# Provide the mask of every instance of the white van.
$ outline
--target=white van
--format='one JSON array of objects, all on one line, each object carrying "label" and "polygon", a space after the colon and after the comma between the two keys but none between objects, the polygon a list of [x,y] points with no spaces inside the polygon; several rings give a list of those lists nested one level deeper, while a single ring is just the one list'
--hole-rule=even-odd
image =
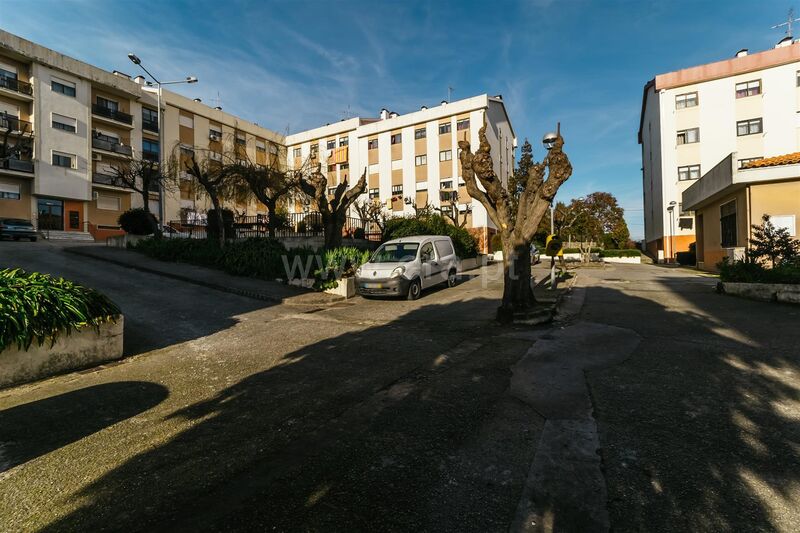
[{"label": "white van", "polygon": [[443,282],[452,287],[457,282],[458,260],[450,236],[409,236],[392,240],[381,245],[367,263],[363,264],[356,272],[356,283],[358,292],[362,295],[404,296],[411,300],[419,299],[422,290]]}]

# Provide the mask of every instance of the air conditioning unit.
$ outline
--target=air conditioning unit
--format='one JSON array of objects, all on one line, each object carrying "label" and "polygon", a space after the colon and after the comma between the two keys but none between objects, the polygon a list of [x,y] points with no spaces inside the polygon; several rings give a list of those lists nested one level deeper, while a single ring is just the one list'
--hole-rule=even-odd
[{"label": "air conditioning unit", "polygon": [[92,160],[95,161],[101,161],[102,159],[102,158],[101,154],[92,154]]},{"label": "air conditioning unit", "polygon": [[209,140],[216,142],[220,142],[221,140],[221,136],[217,134],[213,133],[210,133],[209,136]]}]

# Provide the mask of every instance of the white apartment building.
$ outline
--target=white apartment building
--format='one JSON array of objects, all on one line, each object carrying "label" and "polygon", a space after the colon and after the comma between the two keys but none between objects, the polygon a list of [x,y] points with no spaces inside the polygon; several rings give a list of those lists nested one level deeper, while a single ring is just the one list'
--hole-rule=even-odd
[{"label": "white apartment building", "polygon": [[[467,226],[479,240],[480,247],[485,250],[495,229],[482,205],[469,198],[461,175],[457,141],[468,139],[473,150],[477,149],[479,129],[486,123],[488,140],[491,145],[496,174],[506,183],[513,170],[516,139],[501,96],[489,96],[485,94],[453,102],[444,102],[433,108],[423,106],[420,110],[402,115],[382,109],[378,118],[355,118],[286,136],[287,164],[292,169],[309,164],[320,164],[331,189],[346,178],[351,186],[367,171],[367,194],[369,199],[381,202],[390,214],[401,216],[413,213],[414,209],[429,205],[442,209],[457,209],[467,220]],[[293,204],[292,211],[302,210],[305,206]]]},{"label": "white apartment building", "polygon": [[642,152],[645,239],[647,251],[660,260],[671,260],[676,252],[686,250],[696,239],[694,213],[682,209],[682,192],[733,152],[738,166],[747,162],[798,151],[800,142],[800,43],[787,37],[770,50],[752,54],[743,49],[730,59],[658,75],[645,85],[638,137]]}]

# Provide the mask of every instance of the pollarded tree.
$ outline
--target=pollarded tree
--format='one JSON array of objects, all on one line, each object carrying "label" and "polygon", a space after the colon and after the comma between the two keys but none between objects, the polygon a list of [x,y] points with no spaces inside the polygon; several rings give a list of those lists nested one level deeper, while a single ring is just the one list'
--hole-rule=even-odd
[{"label": "pollarded tree", "polygon": [[567,156],[563,151],[564,140],[559,133],[543,162],[532,164],[520,195],[516,212],[508,192],[495,174],[490,145],[486,135],[486,124],[479,131],[479,148],[473,153],[467,140],[459,141],[462,174],[469,196],[483,204],[502,238],[504,265],[504,291],[501,305],[498,311],[498,320],[511,321],[515,313],[531,310],[536,303],[531,284],[530,244],[542,218],[548,209],[559,188],[571,175],[572,167]]},{"label": "pollarded tree", "polygon": [[[112,185],[128,188],[138,193],[142,197],[143,210],[146,214],[151,214],[149,205],[150,193],[158,191],[162,187],[167,190],[173,189],[175,182],[174,176],[160,172],[159,163],[149,159],[137,158],[128,162],[112,165],[110,178]],[[149,216],[146,218],[151,221],[152,231],[157,237],[161,237],[161,229],[153,217]]]},{"label": "pollarded tree", "polygon": [[350,189],[346,175],[329,196],[327,177],[321,172],[319,163],[310,171],[298,173],[298,185],[300,190],[314,202],[321,216],[324,229],[325,249],[331,249],[340,247],[342,242],[342,233],[350,206],[354,204],[358,197],[366,191],[367,183],[366,167],[358,182]]}]

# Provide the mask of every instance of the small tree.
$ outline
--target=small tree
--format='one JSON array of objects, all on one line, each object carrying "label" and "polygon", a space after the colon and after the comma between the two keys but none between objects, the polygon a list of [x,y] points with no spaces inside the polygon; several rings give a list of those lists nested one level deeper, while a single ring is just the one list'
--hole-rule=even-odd
[{"label": "small tree", "polygon": [[360,202],[355,202],[353,206],[360,219],[364,222],[365,226],[370,223],[375,225],[383,235],[385,229],[387,220],[387,216],[382,203],[374,199],[364,199]]},{"label": "small tree", "polygon": [[310,172],[298,172],[298,185],[301,191],[314,202],[321,216],[324,229],[325,248],[330,250],[341,246],[342,240],[342,232],[350,206],[354,204],[359,196],[365,192],[367,185],[367,178],[366,167],[358,181],[352,188],[348,188],[348,181],[346,175],[329,196],[327,177],[320,171],[321,166],[317,163]]},{"label": "small tree", "polygon": [[[175,181],[169,174],[160,172],[159,163],[148,159],[138,158],[128,162],[112,165],[112,184],[118,186],[131,189],[139,194],[142,199],[142,211],[151,215],[149,203],[151,192],[157,191],[161,188],[172,189]],[[158,223],[154,217],[146,217],[142,218],[151,222],[151,233],[157,237],[161,237],[161,230]]]},{"label": "small tree", "polygon": [[250,161],[238,161],[234,166],[231,173],[246,186],[246,190],[268,209],[267,228],[269,237],[274,238],[278,228],[285,224],[285,219],[278,215],[278,205],[287,198],[289,194],[298,184],[294,173],[282,170],[276,165],[264,166],[255,164]]},{"label": "small tree", "polygon": [[[490,144],[486,135],[486,124],[479,131],[480,145],[474,154],[467,139],[459,141],[461,167],[468,194],[483,205],[501,236],[503,247],[504,273],[504,291],[501,305],[498,311],[498,320],[511,321],[515,312],[530,310],[536,303],[531,284],[530,244],[542,218],[548,209],[559,188],[571,175],[572,167],[567,156],[563,151],[564,140],[559,133],[543,162],[532,164],[519,197],[516,208],[502,182],[495,173]],[[545,181],[545,171],[549,174]]]},{"label": "small tree", "polygon": [[786,228],[778,228],[772,223],[768,214],[763,214],[761,225],[752,225],[753,237],[749,240],[750,248],[748,252],[748,258],[756,261],[766,257],[773,268],[781,264],[796,261],[800,253],[800,242],[793,239]]},{"label": "small tree", "polygon": [[564,209],[563,213],[556,215],[557,225],[560,217],[559,231],[577,239],[583,260],[588,262],[591,243],[604,241],[606,237],[616,247],[625,244],[629,237],[627,225],[624,219],[624,211],[618,204],[616,199],[612,194],[603,192],[594,192],[582,198],[575,199]]}]

